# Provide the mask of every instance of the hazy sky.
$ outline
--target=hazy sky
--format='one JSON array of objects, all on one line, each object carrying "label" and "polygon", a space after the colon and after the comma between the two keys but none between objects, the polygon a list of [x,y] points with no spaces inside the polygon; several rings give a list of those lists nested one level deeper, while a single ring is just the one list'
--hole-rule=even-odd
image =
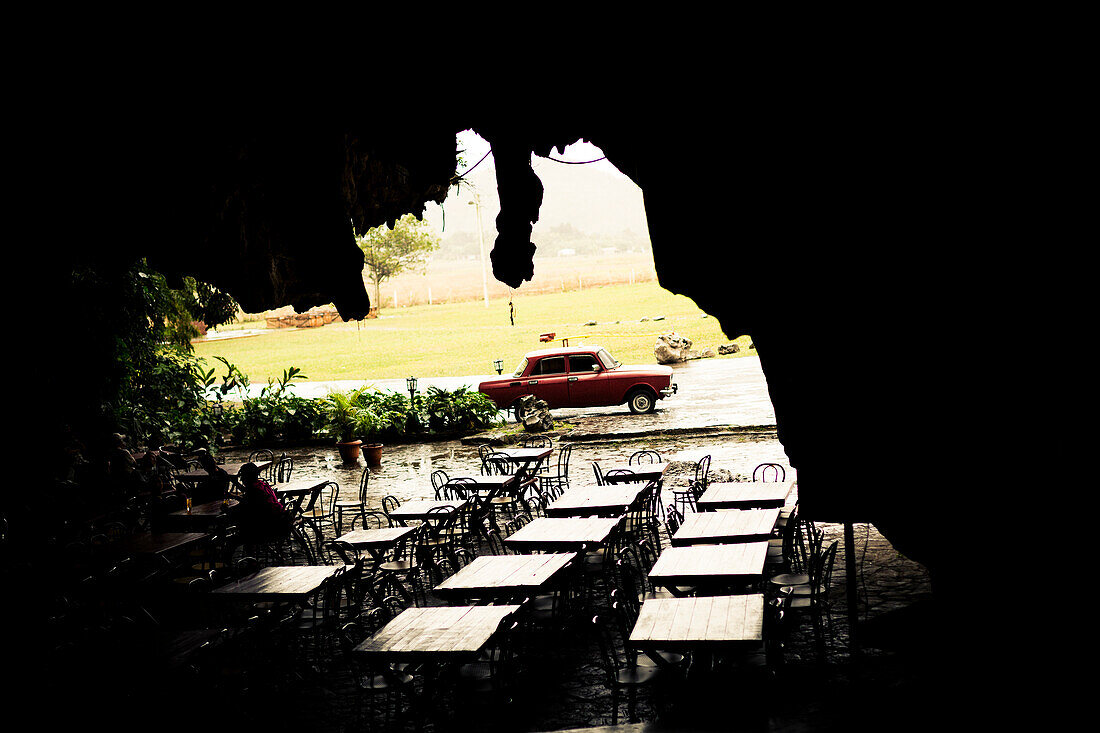
[{"label": "hazy sky", "polygon": [[[558,189],[550,185],[544,192],[543,212],[548,219],[560,220],[564,216],[576,215],[578,221],[590,221],[603,215],[613,229],[620,224],[635,231],[645,231],[644,212],[640,190],[609,162],[602,160],[582,166],[572,166],[533,156],[532,168],[547,185],[551,180],[559,182]],[[489,143],[471,130],[458,134],[459,149],[463,151],[464,167],[460,172],[472,169],[472,178],[481,182],[476,191],[480,196],[483,226],[488,237],[493,235],[495,216],[499,211],[493,155],[481,160],[490,149]],[[465,185],[457,191],[452,190],[443,205],[427,204],[423,217],[440,232],[476,231],[476,209],[471,205],[475,192]],[[591,143],[579,142],[567,147],[564,152],[552,151],[551,156],[558,160],[574,162],[593,161],[603,157],[603,152]],[[609,176],[624,185],[606,186],[594,180],[593,172]],[[561,180],[577,174],[577,186],[560,186]],[[623,195],[623,186],[638,192],[635,197],[628,191]],[[607,206],[615,207],[614,214],[608,211]]]}]

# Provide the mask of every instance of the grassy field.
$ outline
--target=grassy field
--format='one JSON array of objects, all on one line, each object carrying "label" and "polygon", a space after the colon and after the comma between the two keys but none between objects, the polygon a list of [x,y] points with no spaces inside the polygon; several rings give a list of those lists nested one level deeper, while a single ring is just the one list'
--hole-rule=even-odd
[{"label": "grassy field", "polygon": [[[389,379],[409,376],[438,377],[493,373],[493,359],[502,358],[506,373],[515,368],[525,352],[555,344],[539,343],[539,334],[554,332],[557,338],[587,336],[584,342],[602,344],[623,363],[655,363],[653,349],[657,334],[674,332],[692,340],[695,348],[716,347],[734,341],[747,353],[749,338],[728,339],[715,318],[706,316],[690,299],[667,292],[654,281],[557,292],[513,296],[515,326],[511,324],[508,297],[491,299],[487,308],[481,300],[383,309],[378,318],[308,329],[281,329],[250,337],[194,342],[195,353],[223,373],[225,369],[207,357],[222,356],[246,373],[254,384],[280,376],[285,367],[298,367],[311,381]],[[263,327],[263,321],[236,325]]]}]

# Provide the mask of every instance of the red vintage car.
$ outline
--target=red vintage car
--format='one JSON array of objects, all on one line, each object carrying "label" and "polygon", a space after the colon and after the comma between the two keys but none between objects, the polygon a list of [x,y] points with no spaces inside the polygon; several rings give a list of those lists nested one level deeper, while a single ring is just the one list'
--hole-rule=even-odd
[{"label": "red vintage car", "polygon": [[672,368],[662,365],[624,366],[602,346],[580,346],[544,349],[528,352],[512,375],[479,383],[479,391],[485,394],[501,409],[514,409],[517,421],[523,418],[516,405],[518,399],[526,395],[533,395],[547,402],[550,407],[588,407],[618,405],[625,402],[633,413],[653,412],[658,400],[676,393],[678,387],[672,381]]}]

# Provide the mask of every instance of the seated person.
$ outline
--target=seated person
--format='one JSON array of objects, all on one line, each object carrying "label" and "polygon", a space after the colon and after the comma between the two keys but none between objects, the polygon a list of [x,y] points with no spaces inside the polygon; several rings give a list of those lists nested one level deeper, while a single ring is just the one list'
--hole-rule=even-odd
[{"label": "seated person", "polygon": [[285,538],[291,529],[292,519],[270,485],[259,476],[259,470],[254,463],[246,463],[238,472],[237,480],[243,492],[239,500],[241,504],[237,522],[243,540],[248,544],[261,544]]},{"label": "seated person", "polygon": [[197,504],[220,499],[229,491],[231,481],[227,472],[217,464],[213,456],[203,448],[196,452],[195,457],[200,465],[209,475],[211,479],[195,485],[191,492],[192,499]]}]

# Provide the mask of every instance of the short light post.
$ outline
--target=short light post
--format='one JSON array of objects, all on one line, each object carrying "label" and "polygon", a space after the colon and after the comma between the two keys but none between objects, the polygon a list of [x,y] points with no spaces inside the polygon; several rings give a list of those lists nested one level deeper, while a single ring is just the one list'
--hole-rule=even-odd
[{"label": "short light post", "polygon": [[410,396],[410,400],[413,399],[417,390],[417,379],[414,375],[407,378],[406,383]]},{"label": "short light post", "polygon": [[494,366],[498,375],[502,374],[503,364],[503,360],[499,358],[494,360]]}]

